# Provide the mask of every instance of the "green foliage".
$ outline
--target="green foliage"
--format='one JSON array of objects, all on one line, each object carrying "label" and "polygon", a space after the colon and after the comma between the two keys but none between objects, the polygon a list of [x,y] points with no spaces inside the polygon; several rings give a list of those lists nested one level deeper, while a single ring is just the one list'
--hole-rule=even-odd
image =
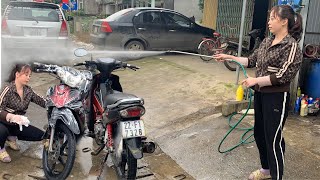
[{"label": "green foliage", "polygon": [[199,8],[202,12],[204,8],[204,0],[199,0],[198,5]]}]

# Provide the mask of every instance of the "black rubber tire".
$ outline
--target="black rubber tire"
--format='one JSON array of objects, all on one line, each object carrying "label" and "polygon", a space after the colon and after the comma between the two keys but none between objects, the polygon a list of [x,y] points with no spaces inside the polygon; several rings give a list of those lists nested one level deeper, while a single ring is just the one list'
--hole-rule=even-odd
[{"label": "black rubber tire", "polygon": [[[215,51],[210,50],[213,48],[214,49],[218,48],[216,43],[212,40],[210,39],[206,39],[208,40],[204,40],[204,42],[199,43],[201,44],[199,48],[198,49],[198,53],[201,55],[205,55],[210,56],[214,55]],[[200,57],[204,62],[208,62],[212,60],[214,58],[204,57],[200,56]]]},{"label": "black rubber tire", "polygon": [[140,41],[135,40],[128,42],[125,46],[125,50],[134,51],[143,51],[145,50],[145,46]]},{"label": "black rubber tire", "polygon": [[65,124],[61,123],[57,123],[55,133],[56,134],[59,132],[61,132],[65,134],[67,138],[68,142],[67,143],[68,148],[66,149],[67,153],[67,158],[65,166],[63,170],[60,174],[57,175],[52,172],[49,167],[48,152],[44,147],[43,151],[43,155],[42,162],[43,168],[45,175],[46,178],[50,180],[59,180],[66,179],[69,175],[73,167],[76,155],[76,141],[75,136]]},{"label": "black rubber tire", "polygon": [[[224,61],[224,65],[231,71],[236,71],[236,69],[238,65],[236,63],[228,61]],[[230,49],[227,48],[225,52],[225,54],[234,55],[232,56],[237,56],[237,50],[233,49],[230,48]]]},{"label": "black rubber tire", "polygon": [[[119,179],[134,180],[136,179],[137,169],[137,159],[135,159],[130,151],[126,146],[122,155],[122,160],[119,166],[120,167],[116,167],[116,171],[118,178]],[[113,153],[112,155],[113,159],[115,159],[115,155]]]},{"label": "black rubber tire", "polygon": [[136,179],[137,169],[137,159],[134,158],[130,150],[127,147],[126,152],[127,152],[126,159],[126,163],[123,163],[122,166],[124,165],[124,167],[120,167],[124,169],[125,169],[125,168],[127,164],[126,175],[126,179],[130,180],[134,180]]}]

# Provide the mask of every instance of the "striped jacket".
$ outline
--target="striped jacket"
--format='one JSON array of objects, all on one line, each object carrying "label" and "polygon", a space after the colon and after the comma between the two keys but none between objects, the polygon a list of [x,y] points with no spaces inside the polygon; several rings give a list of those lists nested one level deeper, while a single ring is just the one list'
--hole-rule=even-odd
[{"label": "striped jacket", "polygon": [[45,107],[45,99],[34,92],[31,87],[27,86],[24,87],[23,92],[23,101],[20,97],[16,89],[14,82],[13,82],[4,87],[4,88],[0,94],[0,121],[6,121],[6,117],[7,113],[11,113],[20,115],[24,115],[25,114],[30,102],[33,102],[37,104],[42,107]]},{"label": "striped jacket", "polygon": [[271,46],[274,36],[269,37],[264,39],[259,48],[255,50],[253,54],[248,57],[248,67],[256,67],[256,77],[270,76],[272,86],[259,87],[259,85],[255,85],[255,90],[262,92],[290,92],[290,83],[297,73],[300,68],[302,61],[303,56],[298,44],[294,38],[289,35],[287,35],[282,41],[275,45]]}]

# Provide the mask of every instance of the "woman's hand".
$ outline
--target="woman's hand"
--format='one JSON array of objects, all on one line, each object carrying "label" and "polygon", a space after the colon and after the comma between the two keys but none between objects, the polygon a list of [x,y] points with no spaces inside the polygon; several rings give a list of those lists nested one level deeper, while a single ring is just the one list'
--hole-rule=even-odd
[{"label": "woman's hand", "polygon": [[7,119],[6,117],[7,121],[8,121],[12,123],[21,124],[23,121],[22,116],[13,114],[12,113],[8,113],[7,115]]},{"label": "woman's hand", "polygon": [[233,59],[233,56],[232,55],[224,54],[217,54],[213,55],[213,58],[217,60],[216,61],[222,62],[226,60],[227,59]]},{"label": "woman's hand", "polygon": [[27,118],[27,117],[21,115],[17,115],[10,113],[8,113],[6,118],[7,120],[8,121],[12,123],[15,123],[21,125],[26,125],[30,123],[30,122]]},{"label": "woman's hand", "polygon": [[251,87],[256,85],[258,83],[256,78],[248,77],[247,79],[243,80],[241,84],[247,87]]}]

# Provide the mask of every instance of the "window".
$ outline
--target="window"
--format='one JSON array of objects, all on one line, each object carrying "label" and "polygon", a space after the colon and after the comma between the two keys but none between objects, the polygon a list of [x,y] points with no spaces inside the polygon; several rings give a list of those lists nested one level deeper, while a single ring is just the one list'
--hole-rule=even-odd
[{"label": "window", "polygon": [[42,21],[59,22],[60,19],[59,14],[59,10],[57,9],[38,8],[28,7],[13,7],[11,6],[9,11],[8,12],[8,20],[15,20],[34,21]]},{"label": "window", "polygon": [[122,10],[117,12],[111,15],[106,18],[107,21],[115,21],[119,19],[121,17],[126,15],[132,11],[134,10],[131,9],[124,9]]},{"label": "window", "polygon": [[83,7],[83,0],[79,0],[79,10],[85,9]]},{"label": "window", "polygon": [[163,15],[164,15],[164,19],[167,25],[172,26],[191,27],[191,21],[187,19],[182,16],[172,13],[164,12]]},{"label": "window", "polygon": [[139,15],[134,19],[135,23],[142,24],[161,24],[161,21],[160,12],[144,12],[146,13],[142,13]]}]

